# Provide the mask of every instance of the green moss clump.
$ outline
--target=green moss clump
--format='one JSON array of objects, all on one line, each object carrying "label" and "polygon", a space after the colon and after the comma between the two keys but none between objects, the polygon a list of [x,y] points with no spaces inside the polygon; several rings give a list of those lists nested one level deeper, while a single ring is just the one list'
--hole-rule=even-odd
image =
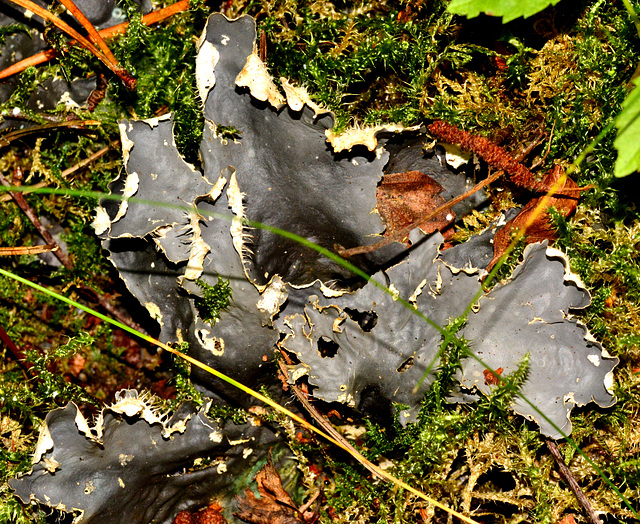
[{"label": "green moss clump", "polygon": [[214,323],[219,319],[220,312],[230,304],[231,298],[231,290],[229,286],[229,281],[225,280],[218,276],[218,280],[216,285],[212,286],[200,279],[196,281],[197,285],[202,290],[203,296],[196,298],[195,305],[201,318],[207,322]]}]

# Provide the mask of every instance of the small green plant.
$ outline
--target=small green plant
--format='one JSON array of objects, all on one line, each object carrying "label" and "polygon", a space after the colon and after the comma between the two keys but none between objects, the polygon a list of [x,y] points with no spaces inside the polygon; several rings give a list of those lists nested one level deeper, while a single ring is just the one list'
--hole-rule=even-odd
[{"label": "small green plant", "polygon": [[219,276],[216,284],[212,286],[200,278],[196,282],[198,286],[202,290],[203,296],[196,299],[195,304],[199,314],[203,320],[214,324],[219,318],[220,312],[230,304],[231,298],[231,291],[228,280],[226,281]]}]

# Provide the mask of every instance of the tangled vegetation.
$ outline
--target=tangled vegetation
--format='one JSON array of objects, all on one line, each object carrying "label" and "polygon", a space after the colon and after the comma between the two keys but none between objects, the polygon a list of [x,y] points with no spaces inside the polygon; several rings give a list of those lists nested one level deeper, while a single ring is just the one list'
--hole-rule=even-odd
[{"label": "tangled vegetation", "polygon": [[[546,171],[555,163],[567,168],[618,115],[640,62],[640,40],[634,22],[622,3],[599,0],[556,4],[531,17],[505,23],[488,16],[470,19],[448,12],[446,1],[373,0],[362,2],[319,0],[266,0],[192,1],[188,10],[150,28],[142,25],[134,1],[122,3],[131,23],[125,36],[110,43],[121,65],[138,79],[136,91],[111,78],[105,99],[92,111],[62,105],[47,113],[31,110],[27,103],[40,84],[53,77],[84,78],[102,71],[100,63],[84,50],[63,54],[62,59],[22,72],[10,98],[0,104],[0,117],[8,122],[17,107],[26,120],[40,125],[68,115],[98,121],[100,125],[33,132],[9,143],[0,142],[0,169],[11,183],[67,190],[67,195],[39,193],[25,196],[36,215],[59,227],[51,232],[73,262],[69,267],[29,254],[0,257],[0,266],[95,308],[98,295],[152,334],[157,328],[144,310],[123,306],[123,288],[90,227],[97,201],[85,191],[105,191],[122,167],[116,123],[123,118],[146,118],[174,111],[178,147],[188,161],[197,163],[202,124],[194,77],[195,44],[211,11],[221,10],[229,17],[253,14],[266,44],[266,61],[274,78],[285,77],[307,88],[314,100],[335,112],[339,128],[397,122],[412,127],[441,119],[491,139],[515,155],[540,135],[544,138],[525,162]],[[559,444],[560,451],[587,499],[605,522],[636,522],[640,511],[640,249],[640,224],[635,177],[615,179],[615,129],[607,131],[573,175],[580,186],[591,185],[571,218],[556,217],[557,247],[569,255],[572,269],[589,288],[594,301],[581,318],[604,347],[621,361],[615,372],[616,407],[604,410],[589,407],[574,410],[572,440]],[[522,373],[512,375],[490,396],[472,405],[453,405],[446,402],[460,358],[458,347],[444,348],[445,357],[415,425],[359,419],[355,413],[337,413],[333,420],[366,457],[437,500],[482,522],[586,522],[588,518],[534,426],[507,409]],[[48,411],[72,401],[92,415],[122,387],[148,389],[169,403],[194,395],[185,366],[74,308],[0,276],[0,369],[0,522],[48,522],[58,517],[35,507],[22,507],[5,481],[29,469],[39,426]],[[321,522],[445,522],[447,515],[401,490],[373,479],[357,462],[317,441],[290,430],[290,446],[302,462],[303,480],[291,495],[300,503],[315,483],[312,471],[326,474],[319,511]],[[0,248],[40,244],[38,231],[8,194],[0,192]],[[473,213],[458,227],[454,241],[482,229],[501,211],[527,198],[496,183],[491,189],[491,207],[482,214]],[[202,306],[213,320],[225,301],[223,281],[212,289],[205,288]],[[243,418],[231,409],[218,415]],[[87,167],[80,162],[99,152]]]}]

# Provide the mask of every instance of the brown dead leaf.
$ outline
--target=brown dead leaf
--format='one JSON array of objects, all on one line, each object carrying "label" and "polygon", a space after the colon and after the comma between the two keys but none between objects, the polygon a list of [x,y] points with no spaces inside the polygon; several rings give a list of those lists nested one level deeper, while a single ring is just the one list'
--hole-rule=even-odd
[{"label": "brown dead leaf", "polygon": [[[385,237],[414,223],[446,203],[446,201],[440,194],[444,189],[436,180],[419,171],[408,171],[410,172],[385,174],[377,190],[377,209],[386,226]],[[429,221],[421,225],[420,229],[428,234],[447,226],[454,217],[454,213],[449,210],[436,215]]]},{"label": "brown dead leaf", "polygon": [[558,524],[577,524],[577,523],[573,515],[569,514],[559,521]]},{"label": "brown dead leaf", "polygon": [[[565,217],[570,215],[576,208],[579,197],[579,186],[568,177],[563,186],[554,196],[550,198],[545,209],[541,211],[527,229],[524,240],[527,244],[548,240],[555,240],[558,235],[547,210],[552,207]],[[506,223],[504,227],[497,232],[494,238],[494,256],[486,270],[490,271],[504,253],[512,240],[512,234],[517,230],[525,226],[533,214],[542,197],[530,200],[513,219]],[[542,182],[547,188],[553,186],[563,173],[562,168],[557,166],[545,176]],[[574,190],[570,191],[562,192],[567,190]]]},{"label": "brown dead leaf", "polygon": [[227,521],[221,513],[222,507],[216,503],[211,503],[208,507],[193,513],[189,513],[188,511],[182,511],[178,513],[174,519],[173,524],[227,524]]},{"label": "brown dead leaf", "polygon": [[256,482],[261,498],[257,498],[250,489],[246,489],[243,497],[237,496],[237,502],[239,511],[235,514],[238,518],[254,524],[305,524],[305,520],[298,510],[295,504],[289,495],[284,489],[279,475],[270,461],[256,474]]},{"label": "brown dead leaf", "polygon": [[504,370],[501,366],[493,371],[487,369],[483,370],[484,379],[485,385],[498,385],[503,382],[500,377]]}]

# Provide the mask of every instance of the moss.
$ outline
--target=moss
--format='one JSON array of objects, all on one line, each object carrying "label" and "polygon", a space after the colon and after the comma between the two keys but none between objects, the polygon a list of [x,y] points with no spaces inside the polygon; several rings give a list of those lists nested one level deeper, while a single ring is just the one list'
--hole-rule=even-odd
[{"label": "moss", "polygon": [[229,305],[231,300],[231,291],[228,280],[226,281],[219,276],[216,284],[212,286],[200,279],[195,282],[202,291],[203,296],[196,298],[195,305],[201,318],[208,322],[216,322],[219,318],[219,313]]},{"label": "moss", "polygon": [[[188,401],[195,403],[198,406],[202,406],[204,401],[201,393],[195,388],[190,379],[191,364],[182,358],[172,355],[172,366],[174,371],[174,375],[172,381],[177,391],[175,398],[172,404],[177,407],[181,402]],[[188,349],[188,343],[183,343],[176,349],[181,352],[186,353]]]}]

